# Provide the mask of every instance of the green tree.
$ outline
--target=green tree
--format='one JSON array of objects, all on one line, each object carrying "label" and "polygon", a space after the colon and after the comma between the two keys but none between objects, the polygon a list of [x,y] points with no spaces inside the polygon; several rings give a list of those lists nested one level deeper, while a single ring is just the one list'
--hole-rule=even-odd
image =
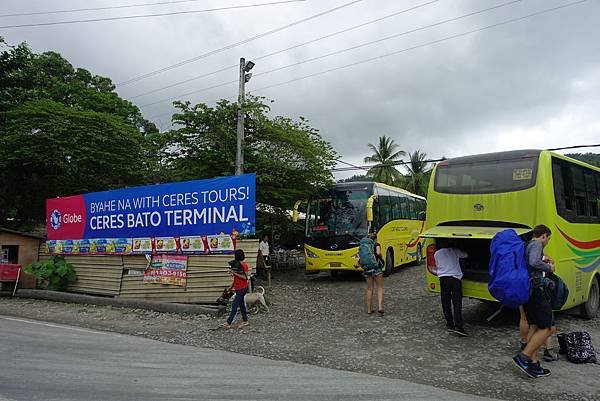
[{"label": "green tree", "polygon": [[405,166],[408,172],[404,181],[404,188],[411,192],[425,197],[427,193],[427,188],[431,173],[430,163],[426,161],[427,157],[426,153],[416,150],[415,152],[409,153],[409,161]]},{"label": "green tree", "polygon": [[573,154],[566,154],[566,156],[570,157],[583,162],[593,165],[597,167],[600,167],[600,154],[594,153],[577,153]]},{"label": "green tree", "polygon": [[0,222],[11,221],[20,228],[29,227],[45,221],[45,200],[50,198],[135,185],[145,182],[145,176],[141,133],[122,118],[108,114],[82,110],[49,100],[34,100],[0,114],[0,181],[3,185],[0,201]]},{"label": "green tree", "polygon": [[364,163],[376,163],[376,165],[370,168],[366,175],[370,177],[375,181],[393,185],[402,181],[402,174],[397,170],[395,163],[402,159],[400,158],[406,155],[406,152],[402,150],[397,150],[399,147],[392,139],[384,135],[379,138],[379,144],[377,147],[369,142],[368,146],[373,152],[373,154],[364,158]]},{"label": "green tree", "polygon": [[350,182],[370,181],[373,181],[372,177],[370,177],[366,175],[354,175],[350,177],[345,179],[338,180],[339,183]]},{"label": "green tree", "polygon": [[[245,114],[244,169],[245,173],[255,172],[257,176],[257,201],[262,209],[282,215],[298,200],[304,199],[324,186],[334,183],[330,170],[335,164],[337,156],[330,144],[303,118],[296,120],[279,116],[270,118],[267,114],[270,110],[263,98],[250,97],[244,106]],[[171,141],[167,147],[171,150],[166,163],[172,178],[176,180],[194,179],[232,175],[235,169],[236,147],[236,126],[237,104],[222,99],[213,108],[201,103],[193,106],[188,102],[175,102],[176,107],[181,111],[173,116],[173,121],[179,128],[171,131]]]},{"label": "green tree", "polygon": [[16,46],[10,46],[0,36],[0,105],[0,111],[6,111],[32,100],[49,99],[62,104],[88,110],[120,116],[143,133],[154,133],[159,132],[154,124],[144,119],[138,107],[123,99],[114,91],[115,87],[109,78],[91,74],[88,70],[81,68],[75,68],[59,54],[51,51],[40,54],[34,54],[26,43],[22,43]]}]

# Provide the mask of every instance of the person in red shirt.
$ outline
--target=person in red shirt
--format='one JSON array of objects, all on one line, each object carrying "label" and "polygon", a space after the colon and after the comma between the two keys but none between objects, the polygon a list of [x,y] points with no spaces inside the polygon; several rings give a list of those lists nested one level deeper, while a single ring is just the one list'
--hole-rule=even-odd
[{"label": "person in red shirt", "polygon": [[235,297],[233,303],[231,312],[227,320],[222,326],[226,328],[230,328],[234,320],[239,307],[242,314],[243,321],[236,326],[239,328],[249,325],[246,307],[244,300],[244,298],[248,291],[248,274],[249,268],[245,261],[245,255],[243,250],[239,249],[234,252],[234,260],[230,261],[229,263],[233,277],[232,287],[235,292]]}]

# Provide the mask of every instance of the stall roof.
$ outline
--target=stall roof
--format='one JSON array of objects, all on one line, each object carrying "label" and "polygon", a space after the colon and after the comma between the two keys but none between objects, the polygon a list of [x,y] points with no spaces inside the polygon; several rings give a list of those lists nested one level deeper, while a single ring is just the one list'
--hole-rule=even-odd
[{"label": "stall roof", "polygon": [[4,232],[7,233],[36,239],[41,240],[45,238],[42,236],[36,235],[29,233],[21,232],[3,227],[0,227],[0,233]]}]

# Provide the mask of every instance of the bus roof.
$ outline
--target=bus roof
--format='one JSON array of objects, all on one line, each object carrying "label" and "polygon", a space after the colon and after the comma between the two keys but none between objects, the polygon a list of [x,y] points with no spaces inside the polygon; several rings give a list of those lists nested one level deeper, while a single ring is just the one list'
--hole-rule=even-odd
[{"label": "bus roof", "polygon": [[365,189],[373,190],[374,187],[377,187],[404,194],[417,199],[426,200],[426,198],[412,193],[404,189],[377,182],[365,181],[358,181],[354,182],[348,182],[335,184],[333,187],[334,190],[340,190]]},{"label": "bus roof", "polygon": [[538,157],[542,151],[533,149],[524,149],[522,150],[518,150],[498,152],[481,154],[452,158],[441,162],[438,164],[446,166],[458,164],[470,164],[482,162],[496,161],[516,159],[526,157]]},{"label": "bus roof", "polygon": [[598,167],[589,164],[572,158],[570,157],[546,150],[534,149],[523,149],[519,150],[507,151],[481,154],[465,156],[448,159],[438,163],[438,165],[447,166],[465,164],[473,164],[481,162],[499,161],[516,159],[530,157],[539,157],[541,153],[548,153],[552,156],[596,170],[600,170]]}]

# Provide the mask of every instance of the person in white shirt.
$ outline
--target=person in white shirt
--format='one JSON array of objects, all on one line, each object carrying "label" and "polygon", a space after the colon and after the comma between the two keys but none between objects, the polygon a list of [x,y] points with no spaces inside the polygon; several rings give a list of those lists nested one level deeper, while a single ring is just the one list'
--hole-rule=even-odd
[{"label": "person in white shirt", "polygon": [[258,264],[262,269],[266,269],[270,268],[271,263],[270,262],[270,256],[269,258],[270,252],[269,239],[268,235],[264,235],[261,239],[259,246],[259,253]]},{"label": "person in white shirt", "polygon": [[[431,272],[438,275],[440,282],[440,287],[441,301],[443,313],[446,320],[446,327],[449,332],[453,332],[462,336],[467,336],[464,327],[462,316],[462,278],[463,274],[460,266],[459,259],[468,257],[467,253],[455,247],[448,246],[442,248],[435,252],[434,257],[437,266]],[[446,245],[442,243],[441,246]]]}]

